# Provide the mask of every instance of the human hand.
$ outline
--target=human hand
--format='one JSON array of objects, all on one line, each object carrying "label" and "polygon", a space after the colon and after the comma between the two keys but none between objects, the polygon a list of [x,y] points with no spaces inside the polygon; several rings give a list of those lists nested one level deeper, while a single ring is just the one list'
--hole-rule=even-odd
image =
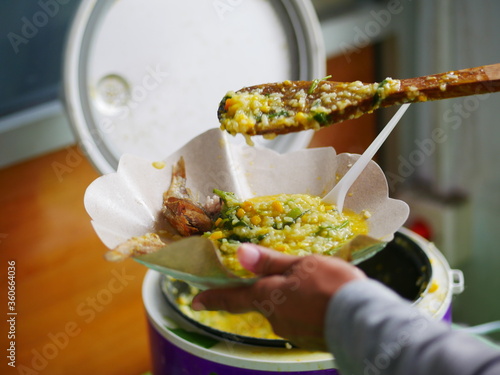
[{"label": "human hand", "polygon": [[361,270],[339,258],[316,255],[302,257],[292,256],[251,244],[242,244],[238,250],[238,258],[243,267],[263,277],[251,286],[225,289],[215,289],[203,291],[193,299],[192,308],[196,310],[225,310],[231,313],[241,313],[251,311],[259,311],[269,320],[276,334],[286,339],[301,348],[315,350],[326,350],[324,335],[324,324],[326,311],[329,300],[348,281],[367,278]]}]

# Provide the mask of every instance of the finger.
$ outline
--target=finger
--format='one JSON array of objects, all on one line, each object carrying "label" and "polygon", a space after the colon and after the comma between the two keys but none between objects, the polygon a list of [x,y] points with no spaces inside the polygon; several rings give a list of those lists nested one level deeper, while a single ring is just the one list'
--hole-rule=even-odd
[{"label": "finger", "polygon": [[263,275],[282,274],[288,271],[300,258],[298,257],[284,254],[278,251],[272,250],[253,244],[245,243],[238,248],[237,255],[239,260],[243,267],[259,275]]},{"label": "finger", "polygon": [[205,310],[215,311],[224,310],[233,313],[244,313],[255,309],[252,303],[253,299],[250,288],[244,287],[245,288],[215,289],[207,290],[200,293],[193,298],[192,307],[194,311]]}]

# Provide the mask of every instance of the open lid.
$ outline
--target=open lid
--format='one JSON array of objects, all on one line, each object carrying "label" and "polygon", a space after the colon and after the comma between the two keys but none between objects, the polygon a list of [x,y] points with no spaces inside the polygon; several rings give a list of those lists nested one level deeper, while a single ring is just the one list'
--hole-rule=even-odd
[{"label": "open lid", "polygon": [[[145,2],[134,0],[108,1],[89,0],[82,3],[75,17],[67,43],[64,67],[64,95],[69,117],[83,150],[99,172],[108,173],[116,170],[120,156],[126,152],[152,160],[160,160],[179,149],[191,139],[211,128],[218,127],[217,110],[220,101],[227,91],[261,83],[289,80],[310,80],[323,77],[325,73],[325,57],[321,32],[315,12],[309,1],[275,0],[192,0],[188,1],[152,0]],[[312,134],[303,132],[279,137],[274,140],[255,139],[255,143],[282,152],[292,151],[307,146]],[[237,143],[243,142],[243,138],[230,138]]]}]

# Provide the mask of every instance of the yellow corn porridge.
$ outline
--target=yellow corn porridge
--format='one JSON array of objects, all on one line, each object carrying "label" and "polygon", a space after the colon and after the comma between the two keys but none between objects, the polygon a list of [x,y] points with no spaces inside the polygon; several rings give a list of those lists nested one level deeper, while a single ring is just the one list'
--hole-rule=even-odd
[{"label": "yellow corn porridge", "polygon": [[[240,133],[248,136],[256,134],[255,127],[258,122],[260,131],[264,133],[265,129],[274,129],[292,127],[298,127],[317,130],[328,123],[328,115],[334,111],[343,112],[346,107],[355,106],[368,98],[373,98],[373,109],[378,108],[381,101],[391,93],[400,88],[400,81],[388,78],[380,83],[374,83],[366,84],[359,81],[344,83],[332,82],[320,80],[314,80],[308,90],[296,87],[293,81],[285,81],[280,84],[281,92],[266,93],[262,85],[248,91],[244,90],[237,92],[230,91],[226,95],[220,119],[221,129],[227,131],[233,135]],[[271,131],[265,137],[270,138],[275,136]],[[352,118],[362,114],[353,114]]]},{"label": "yellow corn porridge", "polygon": [[241,202],[237,200],[234,194],[215,190],[224,202],[220,216],[215,221],[213,229],[205,234],[216,246],[220,250],[223,264],[237,275],[243,276],[247,274],[236,258],[236,250],[243,243],[248,242],[258,244],[288,254],[300,256],[312,254],[335,255],[336,251],[345,243],[357,235],[368,233],[368,215],[346,211],[339,213],[334,206],[322,202],[321,198],[306,194],[282,194],[270,196],[257,197]]},{"label": "yellow corn porridge", "polygon": [[192,297],[197,294],[198,290],[192,286],[190,295],[182,295],[178,297],[176,301],[180,311],[188,317],[204,325],[220,331],[243,336],[266,339],[282,339],[275,334],[268,320],[260,312],[250,312],[239,314],[232,314],[225,311],[195,311],[191,309],[191,305]]}]

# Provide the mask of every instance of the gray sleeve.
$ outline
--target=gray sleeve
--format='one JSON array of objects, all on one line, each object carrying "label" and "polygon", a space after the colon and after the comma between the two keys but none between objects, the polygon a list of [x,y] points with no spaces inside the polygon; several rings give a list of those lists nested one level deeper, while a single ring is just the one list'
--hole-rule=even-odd
[{"label": "gray sleeve", "polygon": [[343,375],[400,375],[432,374],[449,375],[500,375],[500,351],[467,334],[451,329],[449,325],[435,320],[420,312],[383,285],[373,280],[358,280],[347,284],[330,300],[326,317],[326,340],[329,348],[334,356],[337,367]]}]

